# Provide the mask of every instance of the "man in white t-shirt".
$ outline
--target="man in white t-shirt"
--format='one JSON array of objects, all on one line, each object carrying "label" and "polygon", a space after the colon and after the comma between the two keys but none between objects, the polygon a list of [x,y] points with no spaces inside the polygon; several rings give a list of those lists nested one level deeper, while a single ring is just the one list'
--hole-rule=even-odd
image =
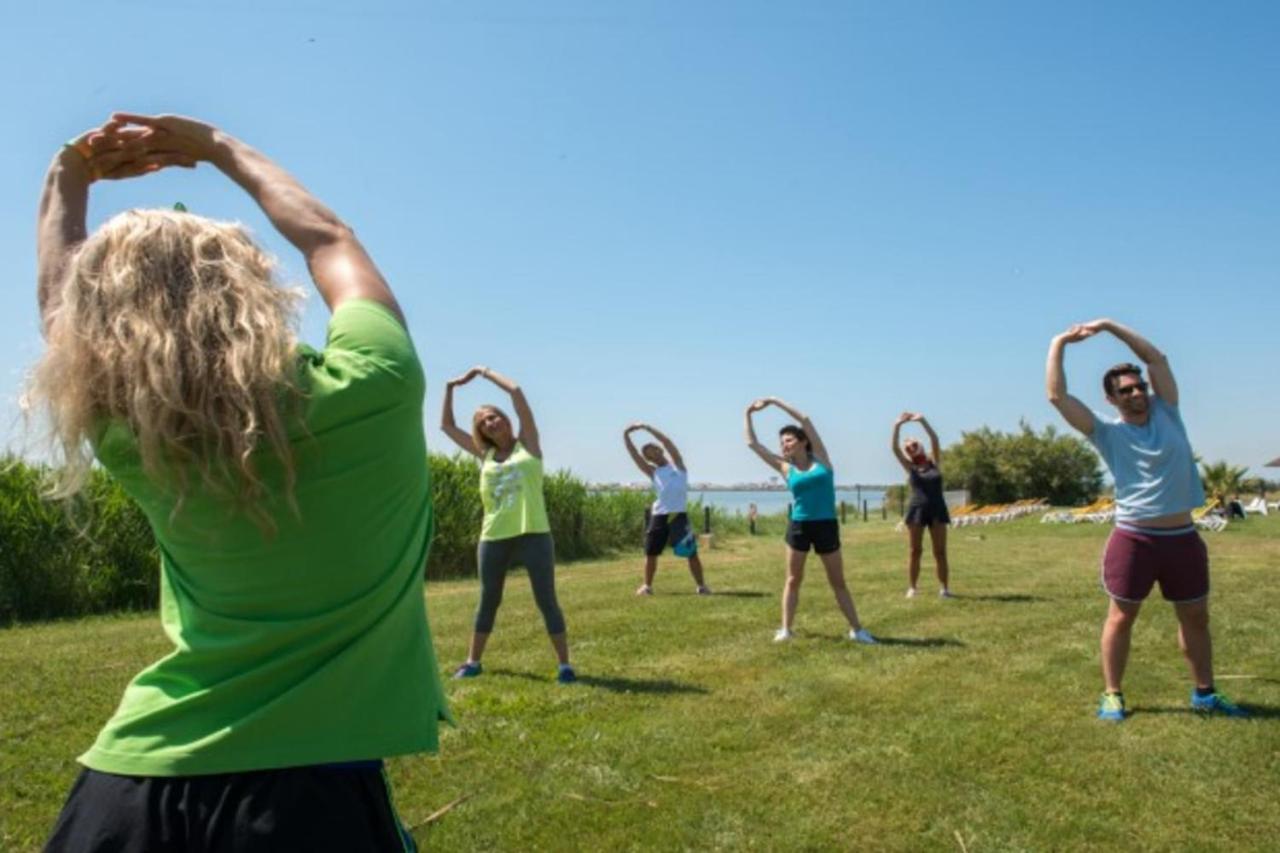
[{"label": "man in white t-shirt", "polygon": [[[709,595],[711,590],[705,585],[701,561],[697,553],[697,539],[691,528],[687,513],[688,474],[681,454],[669,438],[653,426],[635,422],[624,431],[624,442],[634,462],[651,482],[655,491],[655,499],[651,509],[645,535],[645,560],[643,582],[636,595],[653,595],[652,585],[659,557],[669,544],[677,556],[687,557],[698,595]],[[650,442],[637,449],[632,439],[632,433],[643,430],[649,432],[659,443]]]}]

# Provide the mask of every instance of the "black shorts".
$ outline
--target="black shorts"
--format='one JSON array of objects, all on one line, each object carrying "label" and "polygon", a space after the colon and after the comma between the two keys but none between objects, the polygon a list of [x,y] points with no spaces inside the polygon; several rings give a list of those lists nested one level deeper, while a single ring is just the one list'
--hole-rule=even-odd
[{"label": "black shorts", "polygon": [[372,761],[346,765],[325,765],[210,775],[169,777],[125,776],[84,769],[76,780],[44,850],[48,852],[115,851],[126,853],[149,851],[233,851],[240,853],[279,851],[413,851],[417,849],[395,814],[381,762]]},{"label": "black shorts", "polygon": [[[655,514],[651,516],[645,532],[644,550],[645,556],[654,557],[661,555],[668,545],[674,546],[691,533],[687,513],[681,512],[668,514]],[[689,556],[696,554],[696,540],[691,544],[692,552]]]},{"label": "black shorts", "polygon": [[793,520],[789,522],[785,539],[788,546],[797,551],[808,552],[811,546],[815,552],[821,555],[835,552],[840,549],[839,525],[837,519],[824,519],[826,520],[802,521]]},{"label": "black shorts", "polygon": [[904,520],[906,524],[928,527],[935,523],[950,524],[951,520],[946,505],[915,504],[909,506]]}]

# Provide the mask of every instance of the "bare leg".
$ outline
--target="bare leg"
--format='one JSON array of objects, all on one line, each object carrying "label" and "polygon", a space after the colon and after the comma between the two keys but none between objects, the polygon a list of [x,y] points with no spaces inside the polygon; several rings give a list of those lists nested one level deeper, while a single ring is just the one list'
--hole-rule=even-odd
[{"label": "bare leg", "polygon": [[826,572],[828,581],[835,595],[837,602],[851,629],[857,631],[862,627],[857,614],[853,599],[845,580],[842,553],[839,549],[830,553],[819,555]]},{"label": "bare leg", "polygon": [[916,590],[921,567],[922,543],[924,527],[919,524],[908,524],[909,538],[909,562],[908,566],[909,590]]},{"label": "bare leg", "polygon": [[490,635],[489,633],[473,632],[469,646],[468,661],[476,663],[480,662]]},{"label": "bare leg", "polygon": [[935,561],[938,580],[942,591],[949,591],[949,567],[946,548],[947,532],[947,525],[940,522],[934,522],[929,529],[933,554]]},{"label": "bare leg", "polygon": [[1130,648],[1131,631],[1141,606],[1141,602],[1124,602],[1111,598],[1108,615],[1103,627],[1101,639],[1101,656],[1105,690],[1109,692],[1120,692]]},{"label": "bare leg", "polygon": [[1212,649],[1209,627],[1208,599],[1196,602],[1175,604],[1175,610],[1179,623],[1179,645],[1187,661],[1196,687],[1206,689],[1213,686]]},{"label": "bare leg", "polygon": [[646,555],[644,567],[644,586],[652,587],[658,563],[658,557]]},{"label": "bare leg", "polygon": [[787,567],[788,573],[783,596],[782,628],[786,630],[791,630],[797,608],[800,588],[804,575],[804,569],[807,552],[799,551],[787,547]]},{"label": "bare leg", "polygon": [[700,588],[705,587],[704,577],[702,564],[699,556],[695,554],[688,558],[689,568],[696,585]]}]

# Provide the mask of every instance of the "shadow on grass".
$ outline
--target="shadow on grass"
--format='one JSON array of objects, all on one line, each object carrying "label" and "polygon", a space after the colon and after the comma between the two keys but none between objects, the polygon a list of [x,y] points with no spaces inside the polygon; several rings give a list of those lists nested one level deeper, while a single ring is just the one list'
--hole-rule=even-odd
[{"label": "shadow on grass", "polygon": [[956,593],[953,598],[960,600],[1006,603],[1030,603],[1051,601],[1052,599],[1044,597],[1025,594],[964,594]]},{"label": "shadow on grass", "polygon": [[[627,678],[619,676],[605,677],[579,673],[576,684],[621,693],[648,694],[710,694],[709,690],[698,685],[689,684],[663,679],[648,680]],[[546,683],[554,682],[554,676],[544,676],[531,673],[500,669],[487,670],[488,674],[519,678]]]},{"label": "shadow on grass", "polygon": [[[770,596],[770,593],[752,590],[721,590],[717,589],[712,592],[710,597],[715,598],[761,598]],[[674,596],[697,596],[697,592],[676,592],[667,594]]]},{"label": "shadow on grass", "polygon": [[914,647],[923,648],[932,648],[953,647],[962,648],[967,645],[958,640],[949,638],[923,638],[901,637],[888,637],[877,635],[876,638],[879,645],[888,646]]},{"label": "shadow on grass", "polygon": [[1247,720],[1280,719],[1280,707],[1250,703],[1246,701],[1236,701],[1237,706],[1249,712],[1249,718],[1231,718],[1221,714],[1207,714],[1191,709],[1189,705],[1169,706],[1136,706],[1128,709],[1128,716],[1147,715],[1180,715],[1201,717],[1207,720],[1212,719],[1229,720],[1233,722],[1249,722]]}]

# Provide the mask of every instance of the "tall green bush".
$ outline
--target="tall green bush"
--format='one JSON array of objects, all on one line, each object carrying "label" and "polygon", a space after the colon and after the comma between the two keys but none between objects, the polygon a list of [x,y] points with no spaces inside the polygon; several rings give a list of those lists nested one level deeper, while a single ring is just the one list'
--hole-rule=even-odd
[{"label": "tall green bush", "polygon": [[943,450],[942,467],[948,486],[967,488],[974,503],[1004,503],[1027,498],[1045,498],[1054,505],[1073,505],[1086,504],[1096,499],[1102,488],[1103,480],[1099,457],[1087,443],[1072,435],[1059,434],[1052,425],[1037,434],[1024,421],[1018,432],[1004,433],[985,427],[962,434],[962,439]]}]

